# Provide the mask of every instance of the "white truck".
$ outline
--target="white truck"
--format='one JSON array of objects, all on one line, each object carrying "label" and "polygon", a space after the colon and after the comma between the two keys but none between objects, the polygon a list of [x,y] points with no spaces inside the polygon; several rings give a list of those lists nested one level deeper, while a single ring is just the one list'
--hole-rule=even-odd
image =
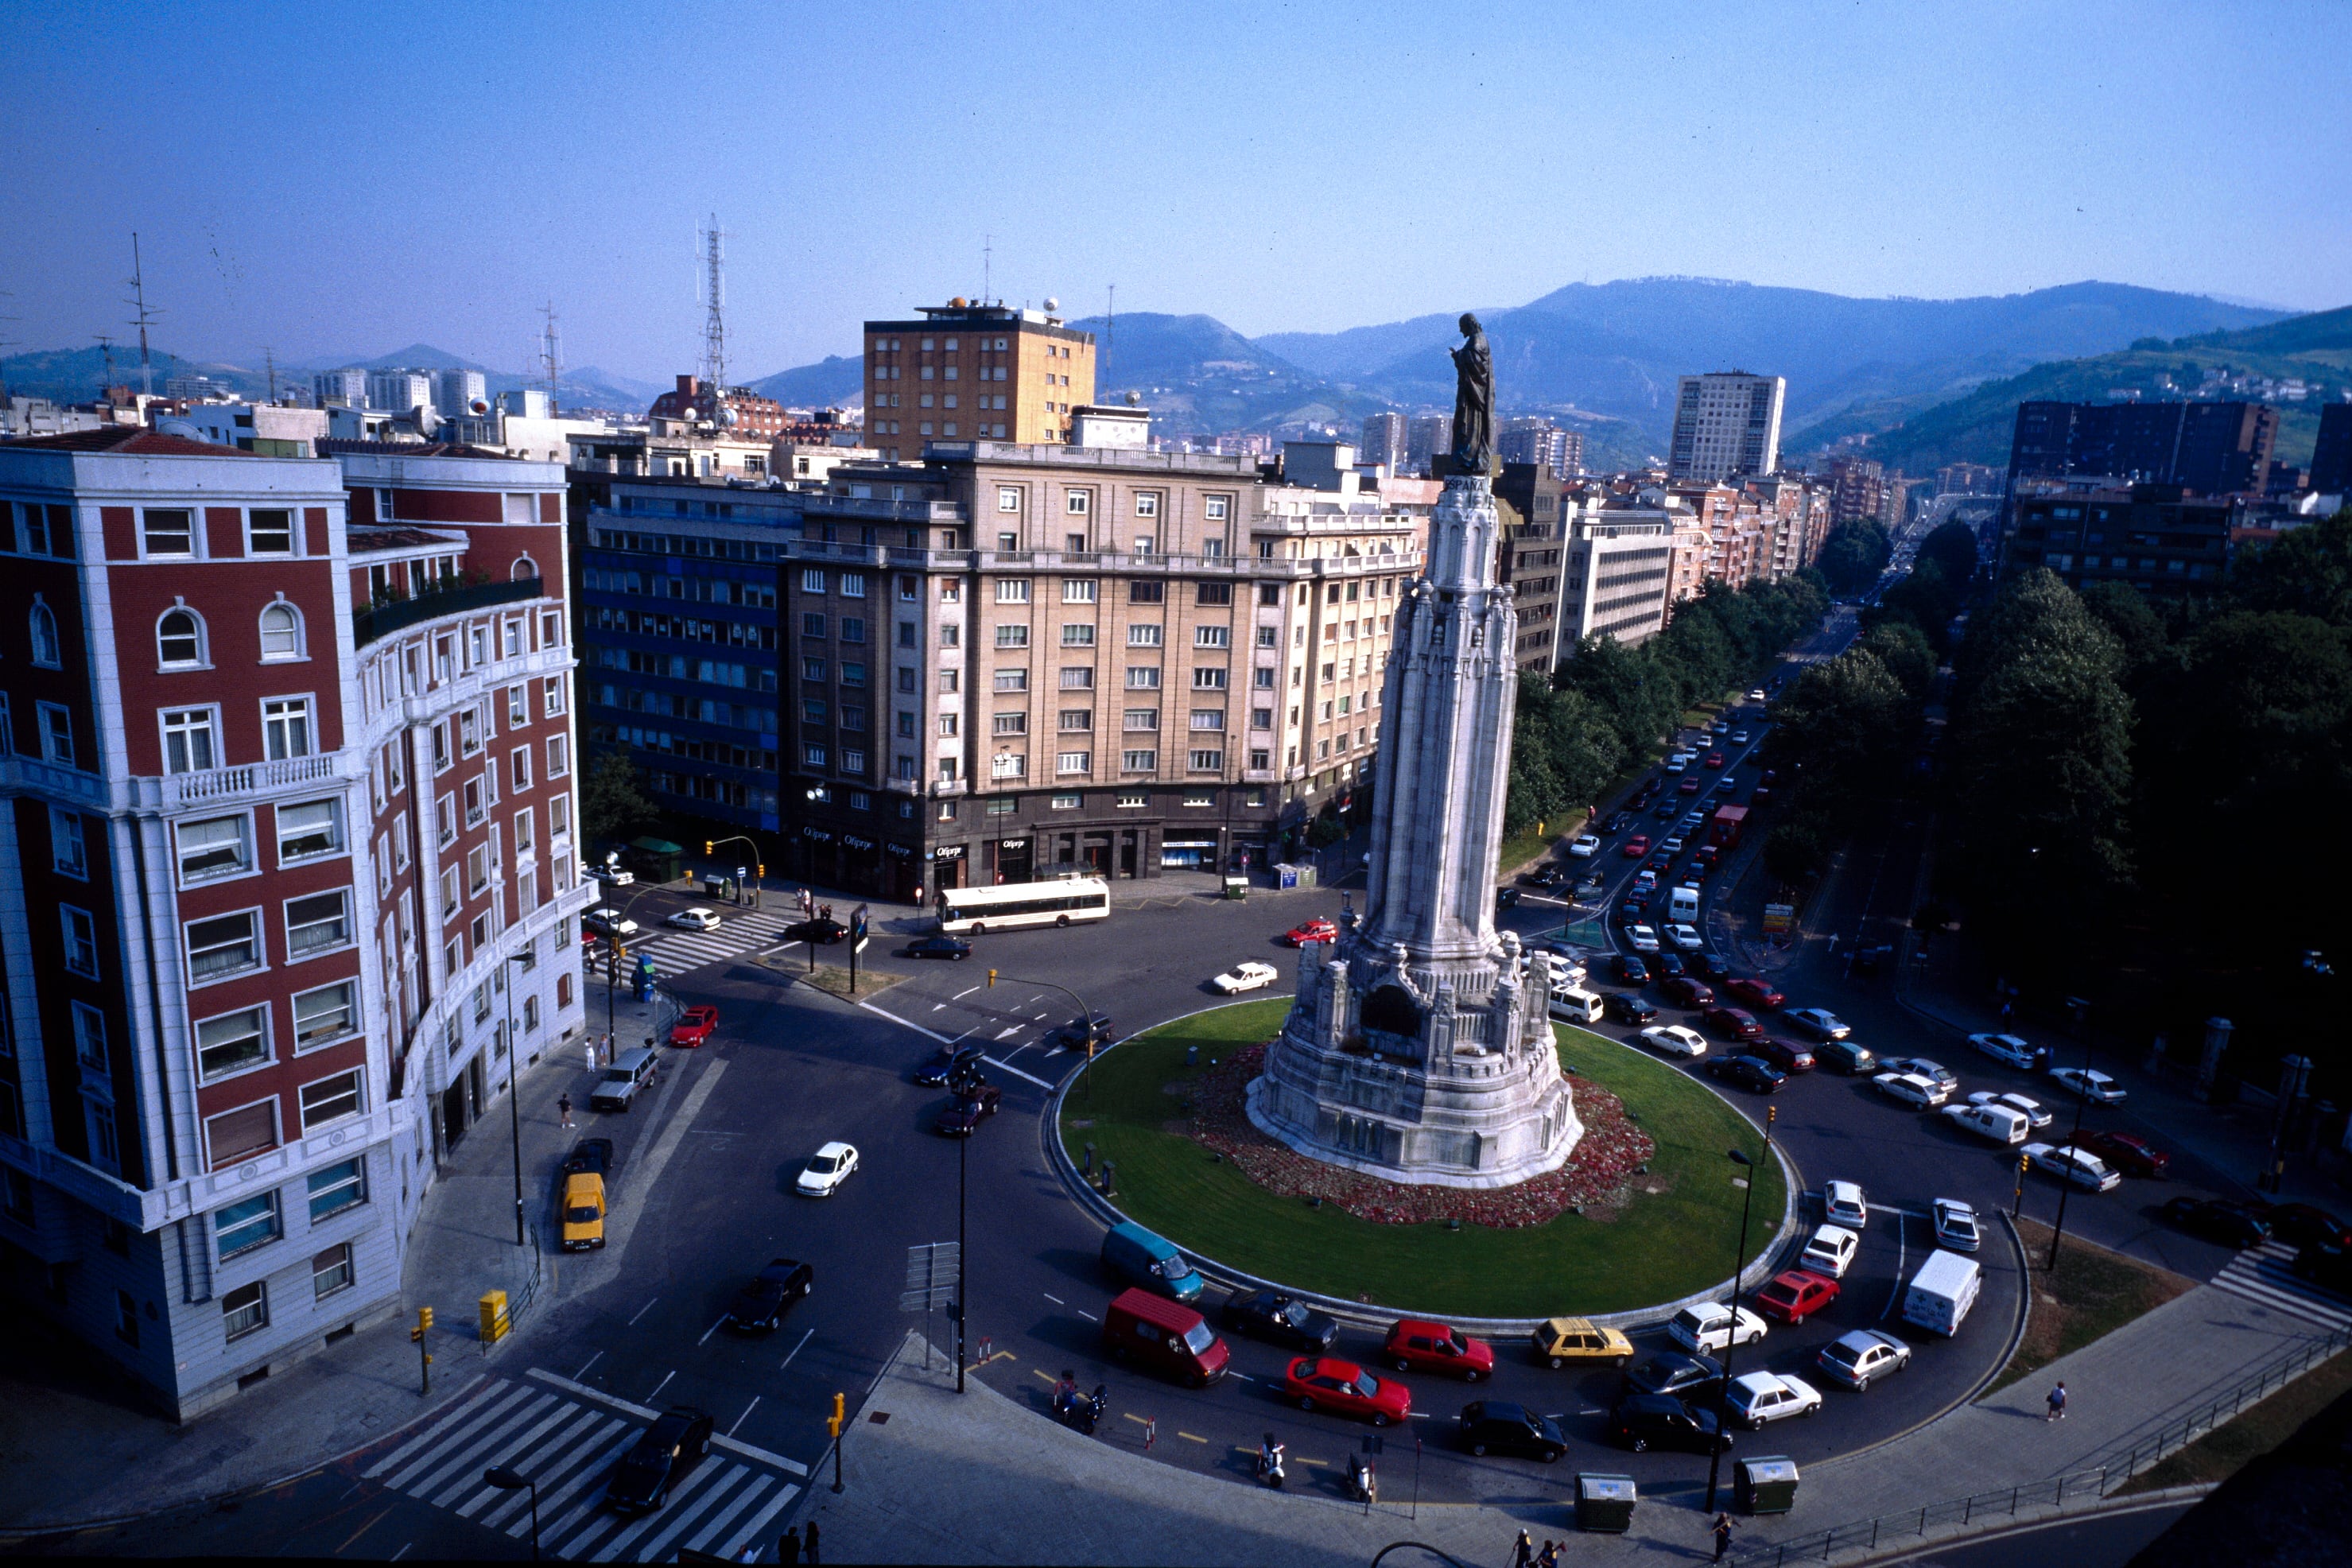
[{"label": "white truck", "polygon": [[1939,1249],[1933,1252],[1911,1280],[1905,1294],[1902,1315],[1906,1321],[1948,1337],[1956,1334],[1981,1291],[1981,1269],[1976,1261],[1957,1253]]},{"label": "white truck", "polygon": [[1700,889],[1692,886],[1675,886],[1670,893],[1669,918],[1671,922],[1696,925],[1699,918],[1700,907]]}]

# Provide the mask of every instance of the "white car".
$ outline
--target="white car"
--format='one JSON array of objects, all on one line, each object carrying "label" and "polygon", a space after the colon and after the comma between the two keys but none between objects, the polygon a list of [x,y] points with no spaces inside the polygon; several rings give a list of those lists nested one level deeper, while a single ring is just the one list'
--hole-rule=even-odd
[{"label": "white car", "polygon": [[595,865],[584,867],[584,872],[586,876],[597,881],[613,886],[624,886],[635,884],[635,878],[632,872],[614,865]]},{"label": "white car", "polygon": [[1886,1070],[1915,1075],[1925,1078],[1940,1086],[1948,1095],[1958,1089],[1957,1076],[1942,1065],[1929,1058],[1908,1057],[1883,1060],[1882,1065]]},{"label": "white car", "polygon": [[1685,839],[1678,836],[1668,836],[1657,847],[1658,852],[1669,856],[1679,855],[1685,847]]},{"label": "white car", "polygon": [[714,910],[705,907],[694,907],[670,914],[663,923],[672,928],[701,931],[716,931],[722,925],[721,917]]},{"label": "white car", "polygon": [[1759,1429],[1770,1422],[1789,1417],[1818,1414],[1822,1403],[1822,1395],[1810,1384],[1794,1375],[1751,1372],[1732,1380],[1727,1391],[1728,1406],[1752,1429]]},{"label": "white car", "polygon": [[1760,1317],[1743,1306],[1738,1311],[1736,1333],[1732,1309],[1723,1303],[1705,1302],[1683,1309],[1669,1323],[1667,1336],[1682,1348],[1698,1354],[1718,1355],[1729,1343],[1746,1343],[1762,1339],[1768,1327]]},{"label": "white car", "polygon": [[1641,1031],[1641,1037],[1662,1053],[1695,1058],[1705,1057],[1708,1048],[1706,1039],[1696,1031],[1685,1026],[1670,1025],[1647,1026]]},{"label": "white car", "polygon": [[1865,1231],[1869,1220],[1865,1195],[1857,1184],[1845,1181],[1828,1181],[1822,1190],[1825,1218],[1832,1222],[1857,1232]]},{"label": "white car", "polygon": [[1958,1252],[1974,1253],[1979,1246],[1979,1224],[1971,1205],[1960,1200],[1937,1198],[1930,1205],[1937,1247]]},{"label": "white car", "polygon": [[1851,1032],[1850,1026],[1827,1010],[1819,1008],[1802,1008],[1783,1013],[1784,1019],[1800,1030],[1819,1039],[1833,1041],[1844,1039]]},{"label": "white car", "polygon": [[1236,965],[1234,969],[1217,975],[1211,982],[1212,986],[1221,994],[1232,994],[1264,987],[1274,983],[1279,973],[1273,964],[1258,961],[1247,961]]},{"label": "white car", "polygon": [[1977,1101],[1972,1095],[1970,1103],[1941,1106],[1938,1113],[1962,1130],[2005,1146],[2024,1142],[2031,1131],[2023,1113],[2011,1107]]},{"label": "white car", "polygon": [[1747,694],[1747,701],[1753,703],[1762,703],[1768,700],[1766,691],[1762,689],[1751,689]]},{"label": "white car", "polygon": [[618,910],[604,906],[582,917],[584,928],[600,935],[625,937],[634,936],[640,929],[635,921],[622,915]]},{"label": "white car", "polygon": [[1972,1034],[1968,1037],[1968,1043],[1977,1050],[2010,1066],[2032,1070],[2037,1065],[2039,1055],[2036,1049],[2021,1037],[2009,1034]]},{"label": "white car", "polygon": [[1583,986],[1590,975],[1587,966],[1582,961],[1539,950],[1529,953],[1530,963],[1549,977],[1550,984],[1555,988]]},{"label": "white car", "polygon": [[1730,742],[1736,745],[1746,745],[1751,737],[1747,730],[1738,730],[1733,731],[1729,737]]},{"label": "white car", "polygon": [[2025,1145],[2021,1152],[2036,1167],[2089,1191],[2105,1192],[2120,1184],[2121,1173],[2105,1165],[2097,1156],[2074,1147],[2037,1142]]},{"label": "white car", "polygon": [[1967,1098],[1971,1105],[2000,1105],[2017,1110],[2025,1116],[2030,1128],[2037,1130],[2049,1126],[2053,1121],[2053,1113],[2039,1101],[2020,1093],[1987,1090],[1971,1092]]},{"label": "white car", "polygon": [[1568,850],[1569,857],[1581,859],[1593,858],[1601,847],[1601,840],[1597,835],[1585,834],[1577,837],[1570,844]]},{"label": "white car", "polygon": [[804,1196],[830,1197],[858,1167],[858,1151],[843,1142],[831,1142],[823,1146],[810,1158],[796,1182],[796,1190]]},{"label": "white car", "polygon": [[1695,928],[1686,923],[1671,923],[1664,928],[1664,936],[1677,949],[1684,952],[1697,952],[1704,945],[1701,937]]},{"label": "white car", "polygon": [[1637,923],[1628,928],[1627,938],[1630,945],[1636,953],[1654,954],[1660,951],[1659,937],[1654,929],[1649,925]]},{"label": "white car", "polygon": [[1872,1081],[1877,1090],[1887,1097],[1917,1109],[1929,1109],[1941,1105],[1948,1091],[1930,1079],[1915,1073],[1885,1072],[1874,1076]]},{"label": "white car", "polygon": [[1817,1227],[1802,1252],[1797,1267],[1842,1280],[1857,1252],[1860,1237],[1855,1232],[1833,1224],[1824,1224]]},{"label": "white car", "polygon": [[1680,773],[1687,770],[1691,760],[1688,753],[1676,753],[1669,756],[1664,765],[1663,771],[1669,774]]},{"label": "white car", "polygon": [[2050,1076],[2067,1089],[2085,1095],[2092,1100],[2106,1105],[2121,1104],[2127,1094],[2109,1075],[2092,1069],[2065,1067],[2051,1068]]}]

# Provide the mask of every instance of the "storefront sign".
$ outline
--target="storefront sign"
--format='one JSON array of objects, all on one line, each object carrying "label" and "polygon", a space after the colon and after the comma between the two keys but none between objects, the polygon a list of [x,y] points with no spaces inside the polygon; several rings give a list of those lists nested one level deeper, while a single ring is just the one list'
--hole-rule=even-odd
[{"label": "storefront sign", "polygon": [[1025,838],[1005,838],[998,841],[998,846],[1001,850],[1020,850],[1027,847],[1029,841]]},{"label": "storefront sign", "polygon": [[821,842],[832,842],[834,835],[829,831],[811,826],[803,826],[801,831],[803,837]]},{"label": "storefront sign", "polygon": [[939,846],[928,852],[929,858],[939,860],[959,860],[964,858],[966,853],[966,846],[961,844]]},{"label": "storefront sign", "polygon": [[843,840],[847,847],[863,851],[871,851],[877,847],[874,841],[853,835],[845,835]]},{"label": "storefront sign", "polygon": [[902,858],[911,858],[913,851],[908,847],[895,843],[886,842],[884,847],[887,853]]}]

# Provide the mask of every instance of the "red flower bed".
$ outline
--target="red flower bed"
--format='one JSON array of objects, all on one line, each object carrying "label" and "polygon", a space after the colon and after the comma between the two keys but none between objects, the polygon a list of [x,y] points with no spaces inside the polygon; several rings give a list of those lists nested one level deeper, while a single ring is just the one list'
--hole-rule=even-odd
[{"label": "red flower bed", "polygon": [[1627,1201],[1632,1177],[1654,1153],[1654,1142],[1627,1117],[1621,1100],[1588,1080],[1579,1079],[1573,1087],[1575,1110],[1586,1131],[1559,1169],[1507,1188],[1469,1189],[1398,1184],[1311,1159],[1265,1136],[1247,1119],[1245,1086],[1261,1072],[1265,1045],[1245,1047],[1196,1079],[1190,1099],[1192,1138],[1237,1165],[1253,1182],[1281,1196],[1320,1197],[1360,1218],[1384,1224],[1422,1224],[1449,1219],[1496,1228],[1514,1228],[1545,1223],[1575,1206],[1611,1211]]}]

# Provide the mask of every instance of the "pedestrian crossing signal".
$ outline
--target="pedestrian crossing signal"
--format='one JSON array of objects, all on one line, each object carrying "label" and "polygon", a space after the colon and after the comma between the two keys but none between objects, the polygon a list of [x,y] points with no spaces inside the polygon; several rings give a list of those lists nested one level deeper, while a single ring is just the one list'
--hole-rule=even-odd
[{"label": "pedestrian crossing signal", "polygon": [[998,972],[992,968],[988,972],[987,985],[992,988],[996,984]]},{"label": "pedestrian crossing signal", "polygon": [[411,1334],[412,1342],[422,1342],[427,1331],[434,1325],[434,1309],[429,1306],[422,1306],[417,1309],[418,1316],[416,1324],[413,1327]]},{"label": "pedestrian crossing signal", "polygon": [[832,1414],[827,1417],[828,1436],[838,1439],[845,1421],[845,1397],[842,1393],[833,1394]]}]

